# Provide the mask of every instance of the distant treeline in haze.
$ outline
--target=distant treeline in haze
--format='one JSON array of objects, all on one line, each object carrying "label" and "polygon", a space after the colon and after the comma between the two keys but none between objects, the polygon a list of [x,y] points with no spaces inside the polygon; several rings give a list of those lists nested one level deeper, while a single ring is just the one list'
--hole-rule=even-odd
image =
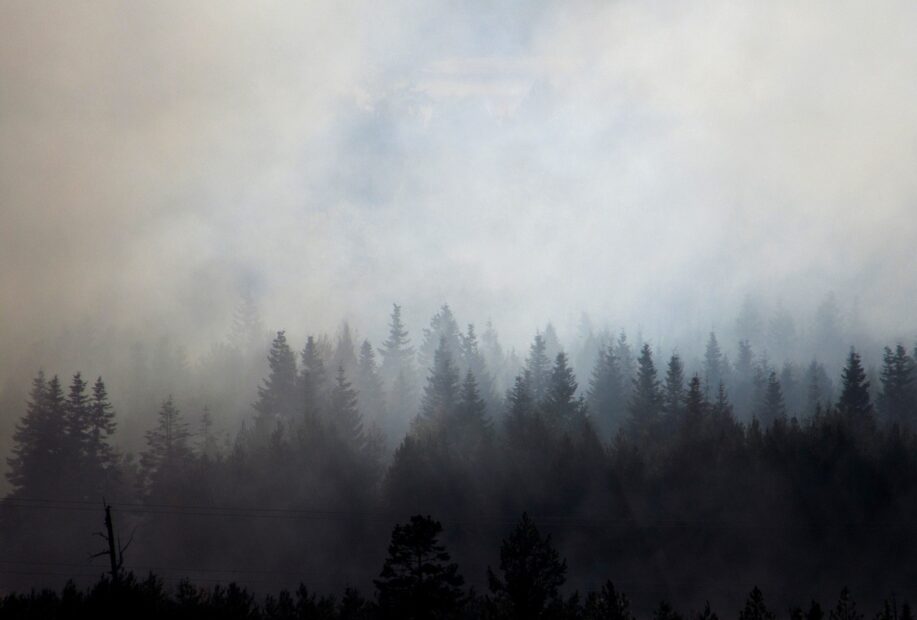
[{"label": "distant treeline in haze", "polygon": [[[525,355],[503,352],[494,329],[461,328],[448,305],[440,308],[415,346],[396,304],[390,316],[388,337],[379,345],[356,343],[346,324],[335,341],[313,336],[295,345],[277,331],[260,365],[262,377],[241,421],[220,411],[227,394],[188,408],[167,392],[158,395],[158,411],[144,429],[142,449],[134,451],[118,441],[119,421],[104,379],[35,375],[23,410],[13,437],[6,475],[12,488],[0,507],[3,553],[0,578],[5,590],[23,590],[73,577],[83,587],[96,580],[103,566],[87,560],[99,550],[103,500],[114,506],[118,536],[126,545],[124,567],[140,574],[151,571],[166,582],[238,583],[257,593],[273,592],[305,583],[313,593],[349,592],[322,617],[416,617],[386,602],[383,583],[399,523],[411,523],[440,539],[465,578],[454,583],[456,600],[445,616],[538,617],[547,608],[554,617],[628,618],[631,611],[588,612],[589,600],[618,600],[614,586],[630,594],[634,612],[662,620],[678,617],[663,601],[679,609],[739,609],[755,585],[768,593],[774,611],[793,609],[820,600],[832,600],[848,584],[863,604],[890,613],[883,601],[912,595],[917,578],[917,354],[908,343],[889,343],[876,370],[869,368],[836,328],[818,332],[820,358],[803,363],[787,322],[784,333],[797,358],[776,360],[743,338],[729,352],[711,332],[701,355],[686,359],[621,334],[587,333],[571,360],[551,327],[537,333]],[[504,565],[507,541],[533,523],[550,535],[548,560],[558,553],[570,562],[537,612],[521,614]],[[235,342],[223,348],[226,394],[249,393],[231,377],[247,377],[252,351],[265,351],[258,314],[249,300],[239,309]],[[209,595],[184,583],[172,599],[157,590],[163,584],[114,578],[86,593],[75,587],[47,599],[89,605],[94,596],[149,596],[165,605],[202,604]],[[335,616],[348,599],[367,615]],[[24,596],[7,598],[3,610],[29,604]],[[594,593],[581,599],[569,599],[575,590]],[[766,620],[771,616],[751,614],[742,620]],[[855,613],[831,620],[858,620]]]}]

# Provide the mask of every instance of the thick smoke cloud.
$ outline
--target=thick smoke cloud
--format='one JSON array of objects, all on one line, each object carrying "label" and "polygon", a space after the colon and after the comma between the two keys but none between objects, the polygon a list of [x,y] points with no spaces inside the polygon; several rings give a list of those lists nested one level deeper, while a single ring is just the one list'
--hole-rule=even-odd
[{"label": "thick smoke cloud", "polygon": [[333,328],[346,315],[375,337],[382,332],[390,302],[401,302],[415,331],[441,302],[450,301],[460,317],[480,321],[491,317],[507,341],[520,344],[550,317],[563,328],[574,324],[582,309],[611,326],[636,325],[652,336],[730,326],[737,306],[750,291],[809,313],[829,289],[884,336],[912,338],[915,291],[911,258],[917,234],[917,107],[916,7],[910,2],[748,2],[690,3],[275,3],[6,3],[0,11],[0,335],[9,361],[67,323],[140,337],[169,332],[195,350],[226,334],[240,289],[258,295],[268,325],[300,334]]}]

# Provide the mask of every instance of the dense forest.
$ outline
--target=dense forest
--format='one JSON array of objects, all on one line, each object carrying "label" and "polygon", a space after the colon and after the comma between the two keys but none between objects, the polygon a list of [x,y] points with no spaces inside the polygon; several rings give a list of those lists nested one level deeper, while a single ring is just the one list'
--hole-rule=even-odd
[{"label": "dense forest", "polygon": [[[0,609],[13,617],[96,609],[113,601],[179,616],[232,614],[236,617],[566,617],[673,620],[687,614],[761,620],[791,613],[796,618],[862,619],[851,597],[884,619],[912,617],[904,602],[917,582],[917,439],[917,353],[903,343],[888,343],[875,370],[830,325],[814,332],[819,360],[806,355],[785,314],[770,322],[766,348],[750,337],[726,347],[710,332],[700,355],[682,355],[625,334],[587,330],[569,355],[550,325],[538,331],[525,354],[504,351],[492,325],[479,337],[473,324],[462,329],[449,306],[443,306],[415,342],[395,304],[383,343],[357,342],[345,323],[335,340],[317,335],[293,345],[283,330],[266,339],[250,298],[241,305],[233,338],[210,358],[211,367],[226,370],[211,402],[158,393],[156,418],[148,421],[139,450],[119,440],[120,418],[103,378],[35,374],[7,461],[11,490],[2,503],[2,582],[9,593]],[[60,594],[28,589],[59,584],[74,579]],[[111,505],[112,529],[99,535],[106,505]],[[263,377],[256,387],[239,385],[254,371]],[[102,539],[112,540],[111,567]]]}]

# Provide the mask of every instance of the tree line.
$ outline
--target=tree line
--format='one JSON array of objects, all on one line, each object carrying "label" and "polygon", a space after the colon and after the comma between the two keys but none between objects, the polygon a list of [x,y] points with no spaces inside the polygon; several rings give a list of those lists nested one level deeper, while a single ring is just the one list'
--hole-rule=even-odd
[{"label": "tree line", "polygon": [[[333,351],[311,336],[297,354],[282,331],[274,336],[250,418],[227,444],[213,431],[218,412],[202,411],[195,429],[174,399],[166,395],[138,457],[116,446],[116,416],[101,377],[90,387],[77,373],[66,390],[57,377],[35,376],[24,416],[17,427],[7,476],[14,489],[2,504],[4,550],[12,566],[73,564],[96,551],[90,533],[98,529],[95,509],[102,497],[127,507],[124,526],[137,535],[130,556],[137,565],[168,567],[208,566],[246,568],[274,576],[317,575],[326,587],[369,586],[385,551],[379,545],[391,523],[416,514],[436,515],[450,523],[446,540],[461,567],[492,565],[508,518],[527,512],[550,526],[557,545],[572,562],[565,581],[575,589],[597,591],[607,578],[632,586],[640,609],[661,598],[685,606],[733,601],[752,584],[759,584],[785,602],[832,591],[847,582],[874,604],[891,591],[908,592],[917,572],[909,558],[917,548],[912,516],[917,505],[917,452],[912,428],[917,409],[914,356],[902,345],[886,349],[878,385],[872,383],[857,351],[849,349],[836,390],[824,366],[815,360],[801,373],[777,369],[742,340],[732,364],[711,333],[702,362],[691,372],[676,352],[662,365],[648,343],[633,349],[624,335],[599,343],[587,385],[581,386],[568,356],[549,333],[538,332],[511,382],[496,376],[491,329],[483,348],[472,325],[462,331],[447,305],[436,314],[416,351],[395,305],[388,337],[378,349],[366,341],[357,348],[346,331]],[[0,574],[10,586],[28,587],[43,575]],[[480,574],[469,584],[483,590],[496,583]],[[419,383],[417,366],[427,369]]]}]

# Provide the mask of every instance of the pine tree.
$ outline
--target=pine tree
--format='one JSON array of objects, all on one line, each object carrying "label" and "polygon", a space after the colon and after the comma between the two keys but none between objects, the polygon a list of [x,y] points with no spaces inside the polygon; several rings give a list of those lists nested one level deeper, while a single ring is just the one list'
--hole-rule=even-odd
[{"label": "pine tree", "polygon": [[531,389],[531,382],[529,370],[525,370],[516,377],[513,388],[507,393],[507,411],[504,423],[505,435],[510,446],[516,449],[523,449],[531,447],[530,431],[536,416],[536,405]]},{"label": "pine tree", "polygon": [[775,620],[775,614],[768,609],[764,601],[763,595],[760,589],[755,587],[746,600],[744,608],[740,611],[739,620]]},{"label": "pine tree", "polygon": [[632,438],[644,441],[648,439],[658,431],[659,415],[662,408],[662,397],[651,350],[648,344],[644,344],[638,362],[638,369],[633,381],[631,397],[628,407],[630,416],[629,421],[629,431]]},{"label": "pine tree", "polygon": [[[55,377],[51,382],[46,382],[44,373],[39,371],[33,382],[25,414],[16,426],[13,437],[12,457],[7,459],[9,469],[6,475],[14,490],[14,495],[42,497],[52,497],[56,490],[64,467],[62,449],[65,439],[62,400],[59,383]],[[58,393],[52,397],[52,390]]]},{"label": "pine tree", "polygon": [[[635,620],[630,610],[630,604],[628,598],[625,594],[618,592],[611,580],[607,580],[599,592],[589,592],[584,607],[583,616],[585,620]],[[714,617],[708,620],[716,620]]]},{"label": "pine tree", "polygon": [[418,355],[422,370],[428,371],[435,362],[435,353],[443,344],[455,364],[460,359],[461,349],[461,336],[458,324],[448,304],[444,304],[440,309],[431,319],[429,328],[423,329],[424,339],[419,350]]},{"label": "pine tree", "polygon": [[262,347],[262,339],[265,331],[255,299],[249,288],[242,291],[240,302],[234,313],[230,342],[232,346],[242,353],[256,351]]},{"label": "pine tree", "polygon": [[489,567],[487,572],[489,588],[494,598],[495,607],[514,618],[539,618],[548,607],[560,605],[561,601],[558,591],[566,580],[566,560],[561,560],[549,537],[543,537],[528,514],[523,514],[522,519],[500,546],[500,570],[502,575],[498,577]]},{"label": "pine tree", "polygon": [[546,346],[544,338],[540,333],[536,333],[526,361],[525,370],[529,373],[530,379],[530,387],[536,403],[541,403],[547,392],[550,373],[550,363],[546,353]]},{"label": "pine tree", "polygon": [[213,420],[209,407],[204,406],[201,412],[199,423],[200,429],[198,436],[197,447],[197,454],[211,460],[217,457],[219,450],[216,439],[213,432]]},{"label": "pine tree", "polygon": [[401,306],[394,303],[389,326],[389,335],[380,351],[382,358],[381,372],[383,379],[391,386],[401,372],[405,372],[409,375],[413,373],[414,350],[410,345],[410,339],[401,317]]},{"label": "pine tree", "polygon": [[768,375],[766,383],[758,409],[757,416],[766,426],[777,420],[786,417],[786,409],[780,382],[775,371],[772,369]]},{"label": "pine tree", "polygon": [[421,405],[421,415],[419,419],[422,428],[434,430],[441,429],[454,413],[460,397],[459,388],[459,373],[452,360],[445,337],[443,337],[434,355],[433,365],[425,387]]},{"label": "pine tree", "polygon": [[689,383],[689,387],[685,399],[684,427],[688,437],[697,438],[701,431],[704,419],[708,406],[701,388],[701,382],[699,377],[695,374]]},{"label": "pine tree", "polygon": [[669,361],[667,369],[663,397],[664,409],[670,418],[674,419],[678,417],[683,407],[685,398],[684,379],[684,372],[683,365],[680,358],[677,353],[672,355]]},{"label": "pine tree", "polygon": [[378,606],[382,617],[387,619],[422,620],[454,617],[460,611],[465,599],[462,589],[464,581],[443,545],[439,541],[442,525],[428,516],[415,515],[408,524],[394,526],[388,550],[388,554],[379,577],[374,580],[378,596]]},{"label": "pine tree", "polygon": [[850,420],[863,421],[870,419],[873,411],[869,392],[870,383],[867,379],[858,353],[851,347],[846,366],[842,372],[842,391],[837,406],[838,411]]},{"label": "pine tree", "polygon": [[110,482],[117,476],[117,454],[110,442],[111,438],[116,430],[115,413],[108,397],[106,387],[101,377],[98,377],[92,388],[92,395],[89,405],[89,414],[88,433],[86,445],[86,454],[88,462],[96,469],[104,471],[106,479]]},{"label": "pine tree", "polygon": [[830,380],[823,365],[813,359],[807,369],[805,377],[806,385],[806,405],[807,411],[811,413],[815,411],[818,407],[827,405],[832,400]]},{"label": "pine tree", "polygon": [[479,392],[475,376],[469,369],[462,384],[460,399],[456,411],[453,431],[455,435],[454,440],[459,446],[464,447],[464,452],[474,455],[490,440],[492,432],[491,422],[488,418],[486,404]]},{"label": "pine tree", "polygon": [[360,396],[361,407],[368,421],[378,425],[386,423],[386,413],[383,383],[376,362],[374,349],[368,340],[364,340],[360,350],[357,375],[356,388]]},{"label": "pine tree", "polygon": [[175,405],[171,394],[163,403],[158,414],[156,427],[145,433],[147,448],[141,455],[140,463],[147,480],[172,479],[178,477],[181,473],[182,466],[190,460],[192,454],[189,444],[190,434],[179,409]]},{"label": "pine tree", "polygon": [[879,410],[888,421],[901,424],[909,424],[917,406],[917,391],[915,391],[915,381],[917,377],[914,361],[902,344],[898,344],[893,352],[889,347],[884,347],[883,364],[881,375],[882,390],[878,400]]},{"label": "pine tree", "polygon": [[279,331],[273,342],[268,356],[269,374],[258,388],[258,399],[253,406],[258,415],[256,423],[260,435],[266,438],[277,421],[293,420],[300,400],[297,396],[296,365],[294,355],[287,342],[284,331]]},{"label": "pine tree", "polygon": [[313,424],[322,419],[327,410],[328,382],[323,356],[318,343],[313,336],[309,336],[301,354],[301,366],[298,378],[298,388],[305,419],[309,424]]},{"label": "pine tree", "polygon": [[717,387],[720,382],[724,382],[725,366],[722,352],[718,343],[715,333],[711,331],[706,347],[704,358],[705,391],[709,393]]},{"label": "pine tree", "polygon": [[485,402],[489,404],[495,402],[494,383],[493,377],[480,350],[478,341],[473,324],[468,324],[466,335],[461,335],[461,353],[465,369],[472,372],[476,380],[481,394]]},{"label": "pine tree", "polygon": [[585,413],[585,406],[583,400],[575,397],[578,386],[572,371],[568,363],[566,354],[561,352],[556,355],[555,363],[551,371],[548,386],[542,406],[548,424],[554,428],[568,431],[573,428],[575,423],[581,421]]},{"label": "pine tree", "polygon": [[338,366],[335,383],[330,396],[330,414],[332,426],[347,445],[356,450],[362,450],[365,445],[365,440],[362,417],[359,410],[357,394],[347,379],[343,366]]},{"label": "pine tree", "polygon": [[344,321],[341,326],[332,360],[333,368],[343,367],[345,372],[349,376],[353,376],[356,370],[358,362],[355,352],[355,348],[351,329],[348,322]]},{"label": "pine tree", "polygon": [[620,427],[625,417],[627,400],[625,396],[624,381],[617,356],[612,345],[600,349],[590,381],[590,385],[587,397],[588,409],[601,435],[607,438]]}]

